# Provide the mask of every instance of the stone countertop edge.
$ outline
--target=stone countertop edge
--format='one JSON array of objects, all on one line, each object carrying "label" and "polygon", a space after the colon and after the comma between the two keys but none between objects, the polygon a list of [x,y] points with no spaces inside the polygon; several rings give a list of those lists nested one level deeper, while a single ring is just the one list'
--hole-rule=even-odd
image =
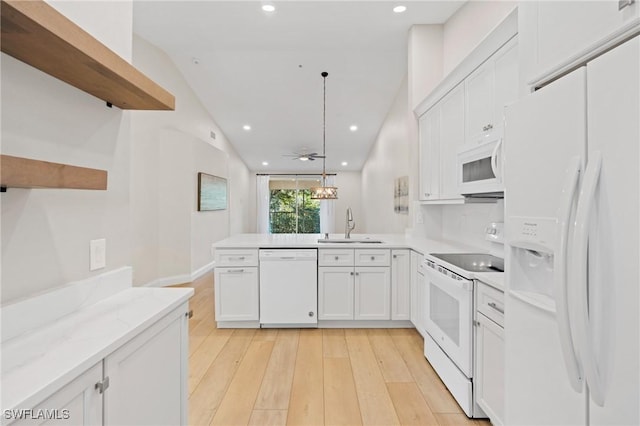
[{"label": "stone countertop edge", "polygon": [[[319,243],[317,239],[324,239],[324,234],[238,234],[212,244],[215,249],[245,249],[249,248],[264,249],[290,248],[361,249],[410,249],[420,253],[439,263],[449,267],[452,271],[471,278],[479,280],[499,290],[504,292],[504,273],[496,272],[489,272],[477,273],[464,271],[439,259],[429,256],[430,253],[488,253],[484,250],[449,241],[436,240],[427,238],[406,236],[402,234],[353,234],[351,239],[364,239],[379,240],[383,243]],[[332,234],[331,238],[340,238],[341,234]]]},{"label": "stone countertop edge", "polygon": [[140,333],[188,301],[194,294],[194,288],[146,288],[134,287],[119,292],[90,306],[84,307],[48,325],[15,337],[2,343],[2,375],[0,381],[2,388],[2,410],[29,409],[35,406],[96,364]]}]

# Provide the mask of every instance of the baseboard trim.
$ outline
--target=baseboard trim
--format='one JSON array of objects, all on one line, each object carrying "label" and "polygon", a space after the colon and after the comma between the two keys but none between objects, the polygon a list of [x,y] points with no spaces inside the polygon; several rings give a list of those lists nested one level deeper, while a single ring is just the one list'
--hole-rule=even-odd
[{"label": "baseboard trim", "polygon": [[213,269],[215,265],[215,261],[213,261],[194,271],[189,274],[184,274],[178,275],[159,278],[155,280],[149,282],[144,285],[144,287],[164,287],[182,284],[191,282],[202,276]]}]

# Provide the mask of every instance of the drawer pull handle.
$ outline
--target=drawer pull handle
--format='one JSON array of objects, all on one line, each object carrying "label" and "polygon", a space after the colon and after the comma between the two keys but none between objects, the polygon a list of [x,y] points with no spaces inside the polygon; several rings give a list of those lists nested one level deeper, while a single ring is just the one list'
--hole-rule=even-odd
[{"label": "drawer pull handle", "polygon": [[488,306],[492,308],[502,314],[504,314],[504,312],[503,308],[500,308],[495,302],[492,302],[488,303]]},{"label": "drawer pull handle", "polygon": [[243,273],[244,271],[244,269],[231,269],[226,272],[230,273]]},{"label": "drawer pull handle", "polygon": [[238,260],[240,261],[245,260],[245,256],[240,256],[238,257],[229,257],[229,260]]}]

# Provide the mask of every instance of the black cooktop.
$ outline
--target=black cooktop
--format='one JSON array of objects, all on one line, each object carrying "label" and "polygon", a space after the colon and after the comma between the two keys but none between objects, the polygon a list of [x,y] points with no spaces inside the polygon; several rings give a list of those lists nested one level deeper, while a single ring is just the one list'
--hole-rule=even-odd
[{"label": "black cooktop", "polygon": [[430,255],[442,260],[469,272],[504,272],[504,259],[496,257],[491,255],[479,253],[431,253]]}]

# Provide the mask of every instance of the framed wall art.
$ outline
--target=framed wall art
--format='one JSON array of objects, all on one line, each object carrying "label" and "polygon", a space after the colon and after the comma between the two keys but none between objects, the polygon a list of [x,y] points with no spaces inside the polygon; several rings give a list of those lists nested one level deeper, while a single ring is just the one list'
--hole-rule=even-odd
[{"label": "framed wall art", "polygon": [[201,172],[198,172],[198,211],[208,211],[223,210],[227,209],[228,199],[227,179]]}]

